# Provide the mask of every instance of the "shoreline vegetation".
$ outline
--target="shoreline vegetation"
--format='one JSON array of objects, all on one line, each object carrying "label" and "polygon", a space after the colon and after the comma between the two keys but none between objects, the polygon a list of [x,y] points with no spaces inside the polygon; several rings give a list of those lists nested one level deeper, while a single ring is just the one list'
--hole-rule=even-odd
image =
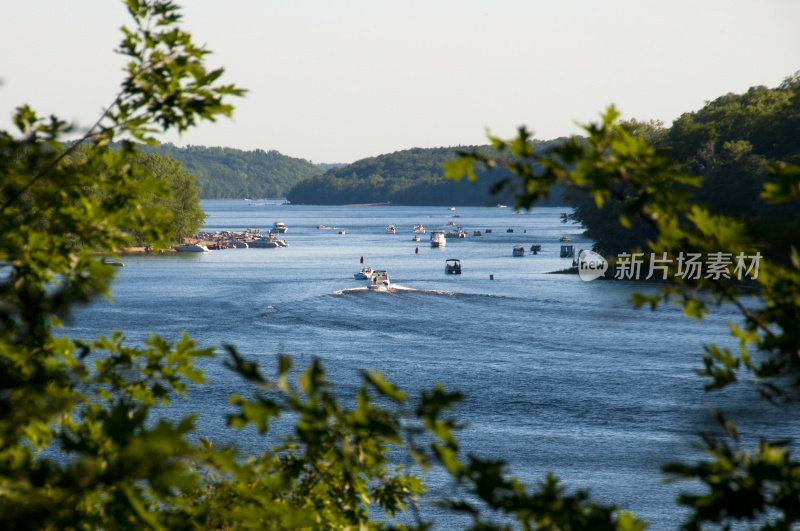
[{"label": "shoreline vegetation", "polygon": [[[568,485],[550,471],[535,483],[512,474],[513,457],[472,454],[461,411],[475,403],[445,383],[398,388],[378,371],[362,370],[357,387],[337,382],[337,371],[326,372],[323,361],[336,364],[326,351],[297,353],[305,366],[296,369],[282,345],[273,363],[265,359],[263,344],[253,353],[231,345],[209,346],[216,339],[201,332],[193,339],[183,326],[179,339],[160,334],[126,337],[125,313],[109,314],[109,334],[86,339],[64,334],[62,321],[72,310],[100,296],[110,297],[114,270],[99,265],[90,253],[142,249],[130,243],[182,241],[197,236],[198,185],[169,155],[144,155],[135,167],[137,147],[129,140],[110,150],[116,138],[154,141],[156,132],[180,132],[233,113],[231,98],[245,95],[245,89],[218,81],[224,69],[208,70],[203,59],[209,52],[182,29],[179,7],[166,0],[126,0],[131,19],[117,50],[129,60],[118,96],[76,143],[61,151],[54,148],[74,127],[56,116],[42,117],[26,104],[16,108],[13,120],[22,137],[0,130],[0,178],[3,274],[0,278],[0,361],[3,365],[0,422],[2,449],[0,519],[8,528],[29,529],[200,528],[381,529],[393,524],[419,530],[446,525],[463,514],[474,530],[505,527],[643,531],[648,524],[613,501],[618,492],[596,498],[588,489],[602,480],[589,470],[568,469],[590,480]],[[549,151],[522,127],[511,142],[492,137],[495,152],[479,150],[452,162],[447,174],[456,180],[466,174],[478,183],[445,179],[440,162],[429,164],[436,176],[426,181],[415,167],[427,154],[387,169],[390,157],[375,158],[328,172],[305,187],[310,204],[391,202],[419,205],[466,205],[490,192],[495,203],[511,196],[517,207],[531,207],[539,199],[559,201],[565,189],[584,194],[587,204],[571,218],[598,232],[598,251],[616,255],[611,246],[633,249],[643,237],[655,247],[705,254],[764,246],[765,261],[756,296],[725,280],[701,277],[695,285],[667,284],[656,294],[636,294],[631,303],[652,308],[677,298],[687,318],[702,318],[716,304],[731,307],[736,315],[721,314],[739,351],[704,342],[703,368],[694,370],[707,391],[756,392],[791,419],[800,384],[800,258],[797,253],[800,189],[800,72],[777,89],[755,88],[742,97],[729,94],[675,121],[671,128],[618,121],[619,113],[611,106],[598,124],[582,127],[586,135],[553,142]],[[656,502],[680,505],[677,524],[686,529],[749,527],[795,529],[800,521],[800,466],[792,433],[736,429],[738,418],[753,419],[751,410],[721,397],[723,409],[709,411],[701,441],[688,456],[675,447],[657,457],[666,479],[683,482],[675,498]],[[195,405],[215,408],[225,430],[201,439]],[[223,184],[249,196],[284,194],[242,187],[249,174],[242,169]],[[206,379],[208,364],[220,365],[235,387],[222,390]],[[477,179],[472,162],[501,164],[509,175]],[[429,501],[443,508],[436,521],[424,522],[417,507]],[[616,460],[618,449],[599,446],[600,459]],[[256,441],[258,454],[240,447],[242,439]],[[419,473],[430,466],[438,486]],[[168,183],[192,185],[168,194]],[[683,188],[698,183],[706,180],[692,195]],[[652,148],[670,148],[671,159]],[[558,329],[558,345],[570,346]],[[453,158],[452,148],[442,149],[442,157]],[[601,365],[606,351],[591,356]],[[624,371],[608,375],[622,382]],[[183,213],[179,224],[168,213]]]}]

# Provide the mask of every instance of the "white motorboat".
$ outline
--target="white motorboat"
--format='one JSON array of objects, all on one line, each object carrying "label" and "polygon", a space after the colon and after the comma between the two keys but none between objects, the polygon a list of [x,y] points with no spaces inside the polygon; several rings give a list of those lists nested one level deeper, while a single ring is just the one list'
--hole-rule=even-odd
[{"label": "white motorboat", "polygon": [[390,283],[387,271],[383,270],[374,270],[370,280],[368,282],[368,287],[371,289],[386,289],[390,287]]},{"label": "white motorboat", "polygon": [[430,239],[431,247],[445,247],[446,243],[445,233],[442,231],[432,231]]},{"label": "white motorboat", "polygon": [[354,274],[354,278],[357,280],[368,280],[372,278],[373,274],[373,269],[370,267],[365,267],[359,272]]},{"label": "white motorboat", "polygon": [[418,224],[414,226],[413,231],[416,234],[425,234],[425,228],[420,224]]},{"label": "white motorboat", "polygon": [[285,233],[289,230],[288,229],[284,223],[284,222],[280,221],[276,221],[273,225],[273,229],[272,227],[273,232],[280,233]]},{"label": "white motorboat", "polygon": [[185,243],[175,247],[175,250],[179,252],[209,252],[208,247],[201,243]]},{"label": "white motorboat", "polygon": [[396,229],[394,225],[390,225],[385,228],[386,233],[394,234],[396,233]]},{"label": "white motorboat", "polygon": [[248,246],[251,248],[275,248],[279,247],[277,240],[272,238],[261,238],[248,242]]},{"label": "white motorboat", "polygon": [[285,240],[281,240],[271,236],[272,237],[258,238],[247,243],[250,248],[270,248],[285,247],[289,245]]}]

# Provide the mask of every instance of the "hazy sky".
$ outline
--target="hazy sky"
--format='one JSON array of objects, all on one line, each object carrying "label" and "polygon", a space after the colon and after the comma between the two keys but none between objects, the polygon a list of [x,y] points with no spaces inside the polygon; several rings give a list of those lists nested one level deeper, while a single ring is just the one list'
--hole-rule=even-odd
[{"label": "hazy sky", "polygon": [[[184,26],[213,52],[208,64],[227,68],[223,80],[250,89],[246,98],[237,101],[233,119],[203,125],[183,135],[162,138],[173,143],[271,150],[317,162],[346,162],[408,148],[484,144],[486,127],[499,136],[512,137],[518,125],[527,125],[541,140],[579,132],[575,124],[591,121],[610,103],[616,104],[626,118],[657,119],[669,124],[683,112],[700,109],[704,103],[728,92],[741,93],[755,85],[774,87],[800,68],[800,0],[481,0],[332,1],[328,0],[184,0]],[[123,58],[113,53],[121,35],[117,28],[129,21],[122,3],[111,0],[6,0],[0,21],[0,129],[11,129],[10,116],[17,104],[29,103],[38,111],[89,125],[114,98],[122,78]]]}]

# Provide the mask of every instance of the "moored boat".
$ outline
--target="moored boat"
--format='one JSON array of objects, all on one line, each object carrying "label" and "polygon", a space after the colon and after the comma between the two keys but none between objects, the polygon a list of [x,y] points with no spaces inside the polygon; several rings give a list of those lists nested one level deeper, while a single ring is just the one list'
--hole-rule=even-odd
[{"label": "moored boat", "polygon": [[441,231],[432,231],[430,239],[431,247],[444,247],[446,244],[445,232]]},{"label": "moored boat", "polygon": [[285,247],[289,244],[284,240],[278,239],[273,236],[252,240],[247,244],[251,248],[270,248]]},{"label": "moored boat", "polygon": [[520,257],[524,256],[525,251],[523,246],[520,244],[516,244],[513,249],[512,254],[515,257]]},{"label": "moored boat", "polygon": [[284,222],[280,221],[276,221],[273,225],[273,229],[272,230],[277,233],[285,233],[289,230],[288,229],[284,223]]},{"label": "moored boat", "polygon": [[248,246],[251,248],[275,248],[279,247],[277,240],[272,238],[261,238],[248,242]]},{"label": "moored boat", "polygon": [[175,245],[175,250],[179,252],[210,252],[207,246],[201,243],[186,243],[176,246]]},{"label": "moored boat", "polygon": [[385,228],[386,233],[394,234],[396,233],[396,229],[394,225],[390,225]]}]

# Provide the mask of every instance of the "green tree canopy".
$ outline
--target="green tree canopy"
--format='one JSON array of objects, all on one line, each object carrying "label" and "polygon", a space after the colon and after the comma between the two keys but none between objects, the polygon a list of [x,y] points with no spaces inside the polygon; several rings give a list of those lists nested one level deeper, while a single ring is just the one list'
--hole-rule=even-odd
[{"label": "green tree canopy", "polygon": [[[293,203],[308,204],[344,204],[389,202],[393,204],[412,205],[483,205],[510,202],[514,191],[511,173],[501,169],[492,171],[480,172],[475,182],[457,182],[445,178],[443,167],[445,162],[456,157],[458,151],[467,149],[491,152],[490,146],[477,147],[447,148],[415,148],[363,159],[347,165],[330,169],[322,175],[307,179],[295,185],[286,197]],[[562,204],[561,194],[556,189],[548,200],[554,204]],[[558,141],[535,142],[538,148],[545,150]]]},{"label": "green tree canopy", "polygon": [[[217,83],[223,72],[205,68],[206,55],[178,25],[179,11],[171,2],[126,0],[134,25],[125,29],[120,51],[129,61],[120,94],[92,128],[76,144],[63,144],[70,125],[54,117],[42,118],[25,105],[14,114],[18,133],[0,132],[0,220],[5,237],[0,243],[0,516],[5,528],[86,529],[188,529],[192,528],[325,529],[430,528],[429,524],[413,518],[404,526],[382,520],[415,506],[425,487],[418,478],[391,460],[391,449],[403,448],[422,466],[441,466],[468,494],[447,506],[471,517],[474,529],[505,529],[513,524],[524,529],[641,529],[644,524],[614,505],[595,504],[585,491],[570,492],[551,475],[530,489],[508,474],[503,462],[462,456],[450,410],[460,395],[437,386],[411,398],[375,372],[365,372],[353,401],[339,398],[316,360],[293,381],[290,359],[279,356],[276,374],[270,378],[231,347],[225,348],[228,367],[251,385],[251,394],[230,397],[236,411],[227,418],[232,431],[247,426],[265,434],[279,415],[292,419],[294,429],[261,455],[250,456],[207,440],[193,441],[193,416],[166,419],[153,413],[204,380],[196,360],[215,354],[184,337],[171,341],[155,335],[139,346],[128,345],[121,331],[86,341],[58,335],[59,320],[76,304],[107,293],[114,269],[95,259],[93,252],[110,252],[129,243],[135,230],[147,241],[168,241],[175,233],[163,204],[151,195],[167,189],[158,172],[181,173],[170,161],[157,157],[136,165],[137,147],[125,139],[118,150],[110,147],[120,137],[150,142],[157,130],[183,130],[232,111],[228,98],[244,94],[240,88]],[[745,222],[710,212],[686,197],[701,180],[676,167],[674,161],[619,123],[612,108],[600,123],[586,127],[587,138],[572,138],[546,153],[536,153],[524,128],[513,141],[492,140],[500,155],[477,152],[449,165],[449,174],[473,173],[473,161],[507,167],[524,187],[517,206],[528,207],[558,184],[587,190],[600,206],[614,197],[622,201],[622,220],[640,219],[654,230],[653,249],[671,253],[725,249],[755,253]],[[743,322],[731,329],[742,345],[738,354],[709,345],[703,362],[709,387],[721,387],[747,373],[770,399],[788,399],[798,385],[800,259],[794,251],[791,264],[762,261],[755,306],[743,304],[742,297],[753,293],[732,279],[705,279],[666,286],[664,296],[679,296],[690,315],[707,312],[706,294],[740,308]],[[749,521],[785,530],[800,523],[800,468],[785,443],[764,441],[751,451],[740,447],[733,424],[722,419],[730,436],[725,440],[706,439],[707,461],[667,465],[669,473],[699,481],[706,490],[684,494],[679,501],[691,509],[686,528]],[[788,164],[774,166],[761,197],[767,203],[800,199],[800,168]],[[748,145],[735,143],[726,147],[732,156],[745,156]],[[660,297],[637,297],[637,303],[659,304]]]},{"label": "green tree canopy", "polygon": [[195,184],[195,177],[184,170],[182,164],[174,159],[155,154],[137,156],[133,162],[142,169],[147,176],[163,181],[166,185],[167,190],[165,194],[152,193],[147,204],[151,204],[168,211],[172,214],[169,237],[171,241],[181,243],[184,238],[199,231],[206,217],[200,206],[199,197],[199,189]]},{"label": "green tree canopy", "polygon": [[[800,256],[794,246],[786,249],[789,261],[771,260],[759,252],[762,242],[754,239],[756,219],[715,213],[691,198],[693,190],[703,186],[703,179],[686,172],[693,164],[677,164],[673,153],[655,147],[629,123],[619,122],[617,109],[610,107],[599,122],[585,127],[586,138],[575,137],[545,154],[531,148],[529,131],[522,127],[514,139],[491,138],[503,156],[489,157],[482,153],[468,153],[449,164],[450,174],[474,176],[473,164],[507,167],[525,183],[526,193],[518,196],[518,207],[529,207],[556,183],[589,195],[599,210],[614,201],[614,220],[629,229],[634,219],[651,233],[646,247],[668,267],[668,280],[655,295],[634,294],[633,303],[653,307],[663,302],[679,300],[688,317],[702,317],[717,304],[727,304],[739,310],[741,321],[728,325],[739,346],[738,352],[711,344],[706,345],[699,374],[704,377],[706,390],[720,389],[740,380],[756,387],[765,399],[784,407],[791,415],[800,391]],[[696,463],[667,462],[663,469],[674,478],[692,480],[703,488],[682,494],[677,501],[691,510],[684,529],[701,529],[713,524],[725,529],[741,523],[764,529],[792,529],[800,525],[800,461],[791,453],[792,441],[763,439],[752,449],[743,446],[733,421],[720,412],[715,412],[727,436],[704,435],[702,446],[706,458]],[[771,166],[754,201],[760,209],[775,205],[792,205],[796,222],[800,197],[800,166],[780,162]],[[687,278],[679,273],[683,258],[691,252],[703,257],[726,252],[730,258],[718,274]],[[749,259],[748,267],[759,266],[745,283],[737,272],[737,256]],[[730,152],[748,153],[747,143],[729,146]],[[792,100],[785,93],[774,99],[757,90],[768,102]],[[739,136],[736,127],[731,125],[727,138]],[[800,241],[797,229],[792,234],[794,242]],[[793,82],[780,90],[790,90]]]},{"label": "green tree canopy", "polygon": [[245,151],[228,147],[211,147],[195,146],[179,147],[166,143],[154,146],[146,145],[140,146],[140,150],[146,153],[155,153],[172,158],[181,162],[186,170],[196,178],[196,185],[200,187],[199,197],[207,199],[282,198],[286,197],[290,189],[300,181],[321,174],[323,170],[319,167],[306,160],[290,157],[273,150],[268,151],[260,150]]},{"label": "green tree canopy", "polygon": [[[154,413],[204,380],[196,360],[214,355],[213,348],[200,348],[188,337],[170,340],[154,335],[140,346],[130,346],[118,330],[94,339],[67,338],[57,333],[60,321],[74,305],[107,293],[115,269],[94,258],[97,252],[110,253],[133,242],[134,234],[149,242],[165,242],[182,232],[196,213],[176,227],[166,208],[172,201],[191,203],[194,190],[178,164],[160,156],[141,157],[131,139],[151,143],[157,131],[182,130],[233,111],[228,98],[244,94],[238,87],[217,83],[224,71],[205,68],[208,51],[195,45],[190,35],[180,28],[178,7],[166,0],[125,0],[134,24],[125,28],[119,51],[129,60],[119,96],[78,142],[63,143],[72,127],[55,117],[41,118],[28,106],[19,107],[14,117],[18,133],[0,131],[0,221],[5,236],[0,243],[0,516],[5,529],[158,529],[221,528],[298,529],[379,528],[389,526],[375,515],[393,515],[415,505],[424,488],[419,479],[391,461],[389,449],[403,446],[422,466],[438,462],[474,497],[469,501],[453,501],[452,508],[473,515],[476,527],[496,527],[481,510],[487,507],[508,513],[527,528],[639,529],[637,520],[613,506],[595,505],[584,492],[569,493],[550,476],[533,492],[507,476],[502,463],[471,458],[462,462],[453,432],[456,422],[448,412],[460,395],[438,387],[409,398],[377,373],[365,373],[352,407],[345,407],[316,361],[294,383],[289,380],[290,360],[279,357],[277,374],[270,379],[228,347],[228,367],[252,385],[252,395],[230,397],[237,411],[227,419],[232,430],[251,426],[264,434],[275,417],[285,414],[295,420],[293,433],[284,434],[279,445],[253,457],[207,440],[193,442],[194,416],[165,418]],[[429,525],[418,520],[406,526],[424,530]],[[172,181],[177,193],[161,197]]]},{"label": "green tree canopy", "polygon": [[[689,197],[715,214],[721,214],[744,221],[750,238],[761,242],[761,253],[788,262],[792,243],[797,243],[797,235],[800,231],[800,219],[795,205],[763,201],[759,194],[776,177],[775,166],[800,161],[800,83],[795,76],[772,90],[762,86],[752,88],[742,95],[728,94],[708,103],[699,111],[683,114],[668,128],[633,121],[619,123],[633,136],[647,141],[664,152],[675,164],[678,169],[703,178],[700,187],[689,189]],[[578,190],[572,191],[570,197],[576,209],[574,219],[582,223],[604,253],[615,254],[636,247],[644,248],[654,236],[652,227],[641,220],[631,219],[632,231],[620,226],[617,222],[631,193],[637,193],[625,182],[620,182],[613,196],[599,205],[591,194]]]}]

